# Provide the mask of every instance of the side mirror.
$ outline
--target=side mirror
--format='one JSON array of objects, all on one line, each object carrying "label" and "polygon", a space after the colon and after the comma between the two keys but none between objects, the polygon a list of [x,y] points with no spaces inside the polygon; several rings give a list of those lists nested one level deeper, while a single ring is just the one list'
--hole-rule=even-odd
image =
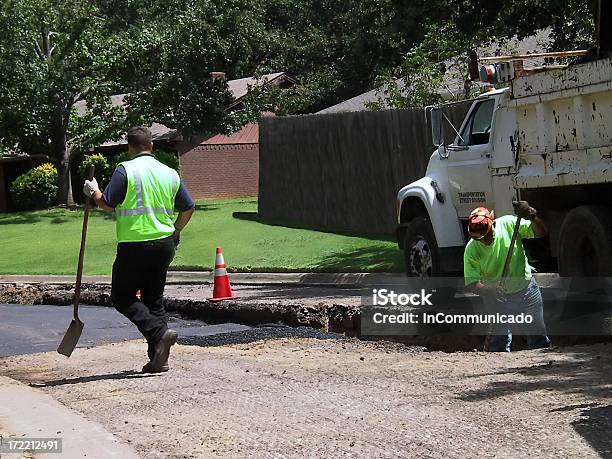
[{"label": "side mirror", "polygon": [[432,138],[434,146],[438,147],[444,144],[444,132],[442,114],[442,110],[436,107],[432,107],[430,111],[430,117]]},{"label": "side mirror", "polygon": [[447,159],[450,155],[450,150],[443,144],[441,145],[439,145],[437,151],[441,159]]}]

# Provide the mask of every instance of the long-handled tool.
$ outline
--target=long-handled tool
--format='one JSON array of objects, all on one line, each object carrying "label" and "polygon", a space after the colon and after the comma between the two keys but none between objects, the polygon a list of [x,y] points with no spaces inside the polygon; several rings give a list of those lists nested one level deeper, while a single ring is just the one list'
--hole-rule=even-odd
[{"label": "long-handled tool", "polygon": [[521,218],[522,217],[518,216],[515,224],[510,244],[506,258],[499,285],[504,290],[509,268],[509,266],[513,255],[513,251],[520,228]]},{"label": "long-handled tool", "polygon": [[[90,206],[90,198],[86,198],[84,212],[79,257],[78,261],[75,291],[73,303],[73,318],[62,340],[57,349],[57,352],[66,356],[70,357],[76,346],[80,338],[84,325],[78,315],[78,307],[80,300],[82,274],[86,240],[87,228]],[[93,179],[95,170],[95,166],[92,165],[89,170],[89,180]]]},{"label": "long-handled tool", "polygon": [[[504,290],[509,268],[513,253],[514,248],[518,235],[520,228],[521,218],[522,217],[518,216],[514,227],[512,236],[508,251],[500,279],[499,284],[499,289]],[[492,324],[489,327],[489,333],[487,334],[483,348],[483,350],[486,350],[489,344],[491,334],[492,330]]]}]

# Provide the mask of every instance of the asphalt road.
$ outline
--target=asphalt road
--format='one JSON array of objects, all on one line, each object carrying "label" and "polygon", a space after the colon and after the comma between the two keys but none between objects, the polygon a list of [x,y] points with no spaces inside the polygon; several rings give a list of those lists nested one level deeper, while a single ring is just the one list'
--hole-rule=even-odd
[{"label": "asphalt road", "polygon": [[[0,357],[52,351],[56,350],[72,319],[72,306],[51,306],[41,305],[33,306],[0,304],[0,316],[2,325],[0,329]],[[95,306],[81,306],[79,310],[81,319],[85,324],[78,347],[89,347],[141,338],[140,332],[125,317],[112,308]],[[176,330],[183,339],[193,339],[250,330],[248,326],[230,323],[212,325],[196,320],[186,320],[171,316],[169,326]]]}]

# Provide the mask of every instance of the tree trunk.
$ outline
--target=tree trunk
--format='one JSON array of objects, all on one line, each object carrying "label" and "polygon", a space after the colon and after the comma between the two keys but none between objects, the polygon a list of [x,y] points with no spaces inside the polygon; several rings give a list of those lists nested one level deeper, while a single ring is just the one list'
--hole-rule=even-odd
[{"label": "tree trunk", "polygon": [[70,169],[70,150],[67,141],[67,122],[65,122],[62,110],[58,111],[51,121],[51,148],[54,157],[58,159],[58,175],[59,181],[58,198],[59,204],[72,205],[74,202],[72,193]]},{"label": "tree trunk", "polygon": [[[58,92],[53,92],[49,94],[51,104],[53,108],[50,114],[49,123],[49,129],[50,147],[52,155],[58,160],[58,177],[59,181],[58,192],[58,200],[59,204],[71,205],[74,204],[71,187],[70,166],[70,152],[67,142],[67,132],[70,110],[70,105],[66,106]],[[41,57],[47,64],[50,73],[52,70],[52,53],[53,49],[50,43],[50,38],[51,32],[47,30],[42,30],[42,42],[43,48]]]},{"label": "tree trunk", "polygon": [[59,179],[59,183],[58,200],[60,204],[73,205],[74,202],[71,184],[71,177],[69,159],[69,149],[65,148],[60,160],[58,173]]}]

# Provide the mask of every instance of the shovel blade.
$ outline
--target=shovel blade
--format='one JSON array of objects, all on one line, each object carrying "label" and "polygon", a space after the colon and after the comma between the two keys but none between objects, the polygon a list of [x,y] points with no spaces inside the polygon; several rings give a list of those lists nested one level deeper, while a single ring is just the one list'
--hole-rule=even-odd
[{"label": "shovel blade", "polygon": [[84,323],[79,320],[73,319],[70,324],[68,329],[63,338],[57,349],[57,352],[68,357],[70,357],[78,342],[80,338],[84,325]]}]

